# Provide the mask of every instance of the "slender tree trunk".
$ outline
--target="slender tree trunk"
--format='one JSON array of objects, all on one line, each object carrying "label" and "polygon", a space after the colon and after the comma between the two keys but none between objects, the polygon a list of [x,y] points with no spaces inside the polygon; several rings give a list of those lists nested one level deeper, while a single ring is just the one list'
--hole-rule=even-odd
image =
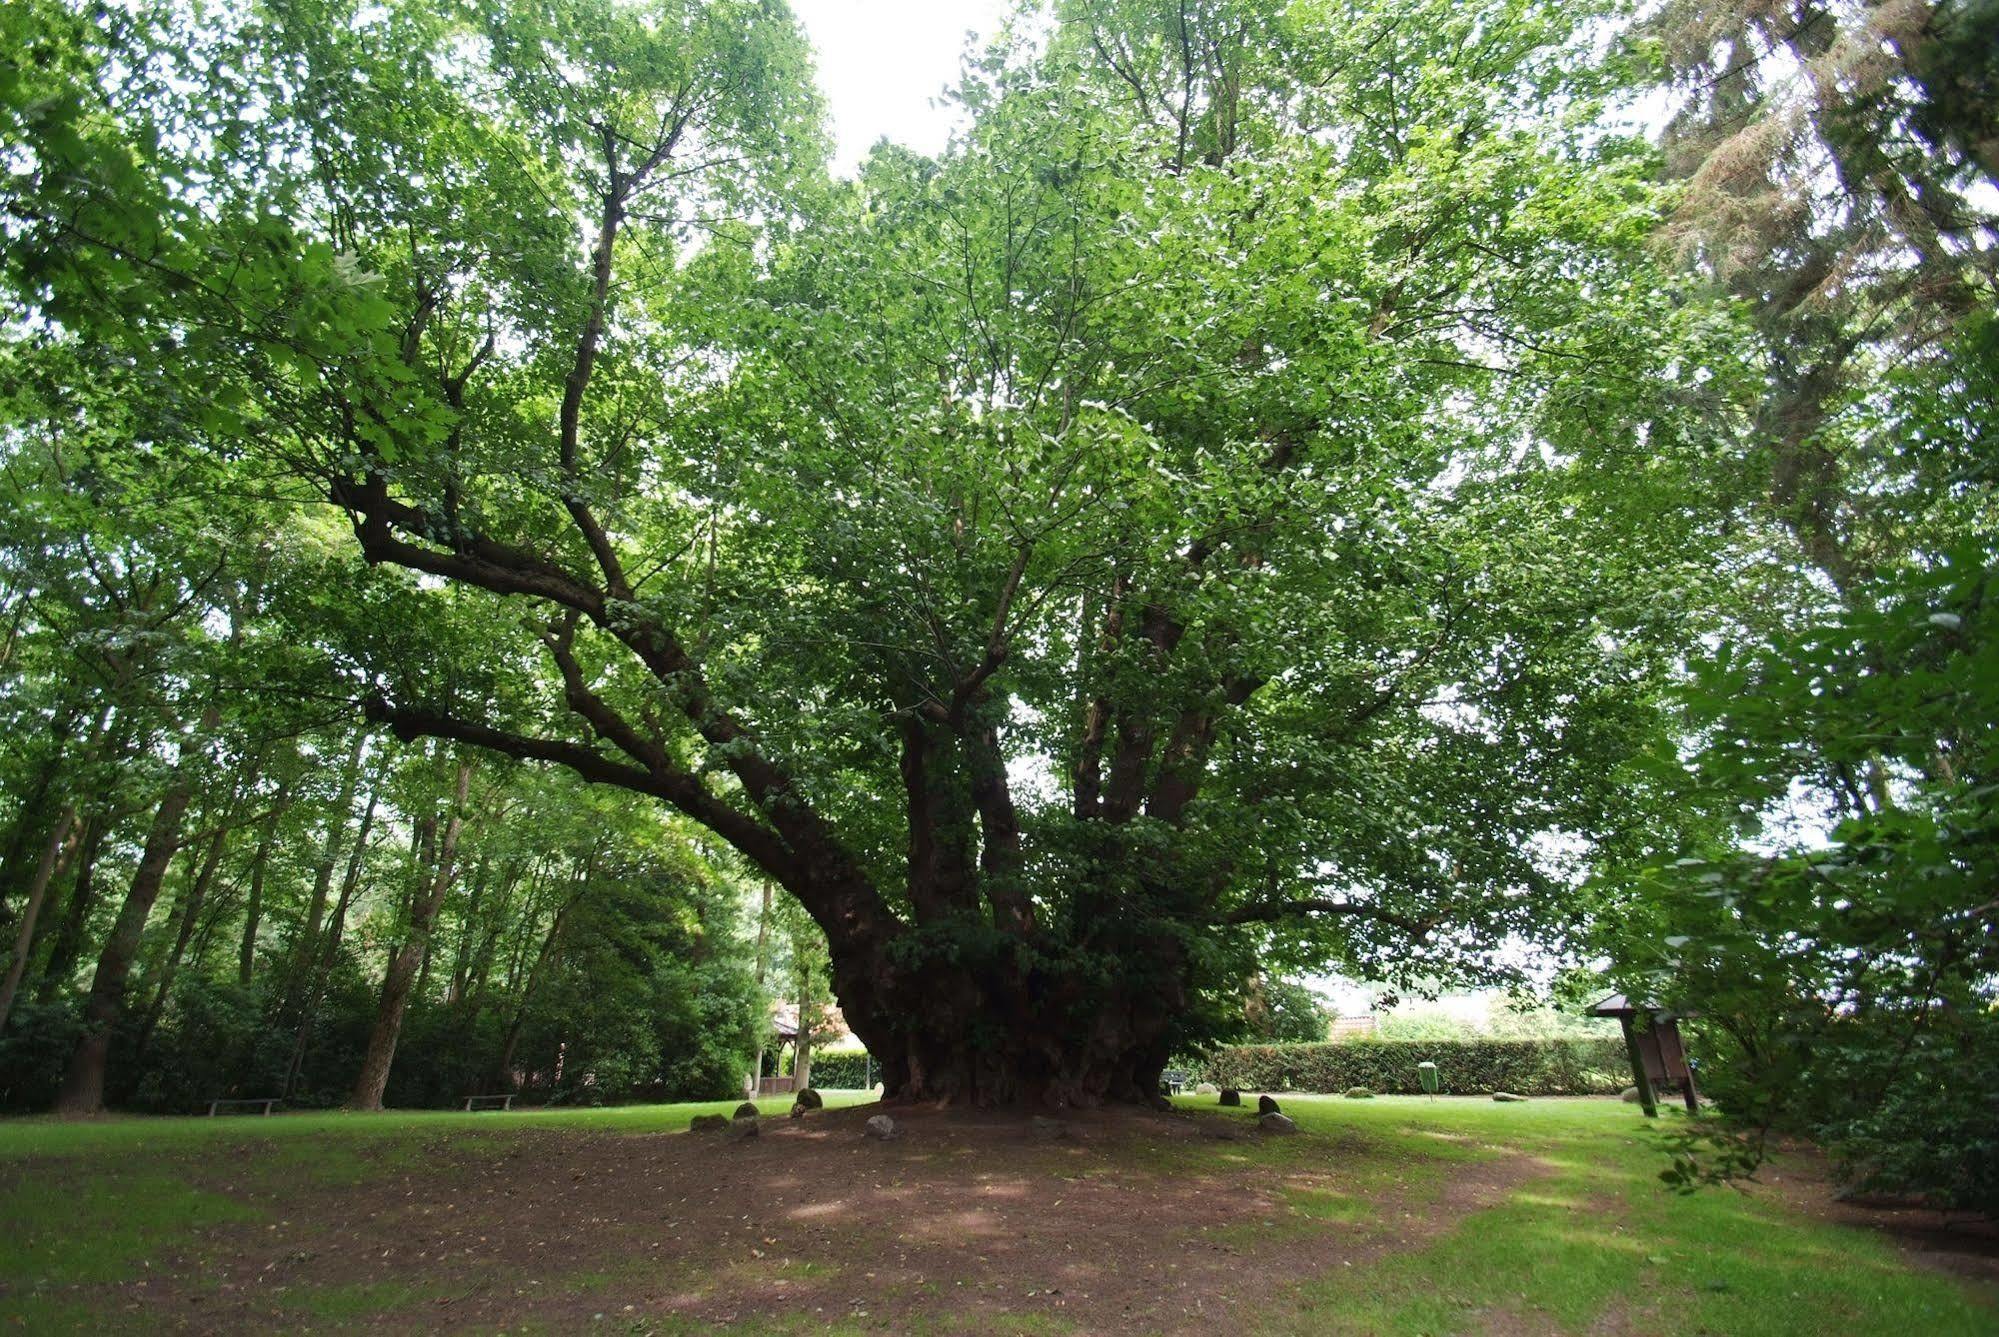
[{"label": "slender tree trunk", "polygon": [[253,861],[242,935],[238,956],[238,983],[247,988],[253,981],[257,940],[263,913],[263,895],[270,856],[275,843],[279,822],[288,803],[290,789],[288,785],[280,788],[273,801],[273,808],[265,823]]},{"label": "slender tree trunk", "polygon": [[200,911],[226,846],[227,832],[226,826],[212,836],[198,871],[187,892],[185,902],[180,908],[175,939],[160,968],[159,977],[135,1047],[135,1061],[144,1055],[157,1026],[181,961],[197,927]]},{"label": "slender tree trunk", "polygon": [[101,953],[85,1009],[83,1034],[71,1059],[56,1100],[55,1111],[69,1116],[94,1114],[102,1110],[106,1063],[112,1030],[121,1015],[128,978],[148,916],[159,893],[165,873],[178,845],[181,824],[191,797],[192,780],[183,765],[157,809],[138,867],[119,915]]},{"label": "slender tree trunk", "polygon": [[810,1085],[812,1038],[814,1023],[812,991],[810,986],[811,972],[807,969],[801,971],[798,1007],[797,1036],[795,1049],[793,1090],[800,1090]]},{"label": "slender tree trunk", "polygon": [[36,994],[37,1002],[50,1003],[68,983],[80,956],[95,898],[95,873],[97,862],[111,825],[107,817],[90,817],[85,819],[71,894],[61,924],[53,938],[48,959],[43,967]]},{"label": "slender tree trunk", "polygon": [[380,1110],[401,1026],[428,937],[443,896],[450,883],[469,796],[471,765],[459,764],[452,810],[444,835],[437,848],[435,869],[426,886],[419,882],[413,889],[409,934],[393,956],[385,976],[377,1017],[349,1105],[359,1110]]},{"label": "slender tree trunk", "polygon": [[497,1083],[511,1087],[514,1059],[532,998],[540,980],[557,947],[571,902],[560,907],[529,971],[506,1032],[493,1078]]},{"label": "slender tree trunk", "polygon": [[287,1098],[291,1095],[302,1067],[310,1035],[332,971],[335,965],[349,907],[361,879],[367,843],[380,794],[371,791],[356,836],[336,903],[326,928],[323,945],[318,949],[306,984],[293,1046],[282,1091]]},{"label": "slender tree trunk", "polygon": [[488,854],[482,852],[470,885],[455,944],[447,1002],[455,1005],[465,1000],[478,913],[488,880],[490,863]]},{"label": "slender tree trunk", "polygon": [[5,980],[0,985],[0,1033],[3,1033],[29,957],[38,920],[51,882],[74,847],[72,839],[76,818],[75,804],[71,803],[64,808],[50,833],[29,888]]},{"label": "slender tree trunk", "polygon": [[[767,950],[773,891],[772,883],[765,878],[762,883],[755,962],[755,976],[759,1006],[763,1006],[767,969]],[[748,1095],[754,1097],[760,1089],[765,1058],[764,1034],[769,1030],[769,1017],[760,1018],[759,1041]]]},{"label": "slender tree trunk", "polygon": [[69,736],[77,721],[74,708],[66,706],[49,731],[52,749],[20,796],[19,807],[4,850],[0,855],[0,926],[12,918],[12,894],[16,886],[31,889],[40,865],[32,873],[28,867],[55,796],[68,750]]}]

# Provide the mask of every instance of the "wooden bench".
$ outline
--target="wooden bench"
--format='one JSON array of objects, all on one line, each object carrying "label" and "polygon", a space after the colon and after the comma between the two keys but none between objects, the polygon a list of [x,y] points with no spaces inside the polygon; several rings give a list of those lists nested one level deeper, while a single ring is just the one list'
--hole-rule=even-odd
[{"label": "wooden bench", "polygon": [[1190,1081],[1190,1074],[1181,1070],[1167,1070],[1161,1074],[1161,1082],[1169,1094],[1180,1094]]},{"label": "wooden bench", "polygon": [[276,1104],[281,1103],[282,1098],[247,1098],[243,1099],[216,1099],[209,1102],[207,1117],[214,1117],[224,1108],[260,1106],[262,1116],[269,1116]]},{"label": "wooden bench", "polygon": [[497,1108],[504,1112],[511,1110],[511,1105],[516,1098],[515,1094],[469,1095],[465,1100],[463,1108],[467,1113],[473,1111],[476,1106],[483,1108]]}]

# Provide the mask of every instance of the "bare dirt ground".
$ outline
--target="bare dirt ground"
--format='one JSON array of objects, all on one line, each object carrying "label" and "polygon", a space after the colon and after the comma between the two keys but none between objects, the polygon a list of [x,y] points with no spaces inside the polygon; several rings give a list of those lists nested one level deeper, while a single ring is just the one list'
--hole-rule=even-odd
[{"label": "bare dirt ground", "polygon": [[1257,1230],[1253,1268],[1229,1228],[1271,1226],[1287,1217],[1286,1192],[1329,1192],[1349,1177],[1339,1138],[1299,1138],[1280,1150],[1259,1132],[1219,1146],[1200,1131],[1207,1114],[1079,1115],[1059,1140],[1021,1119],[928,1111],[897,1112],[906,1135],[886,1144],[860,1136],[869,1107],[796,1120],[765,1120],[761,1135],[614,1135],[535,1129],[471,1145],[440,1140],[361,1183],[318,1187],[246,1181],[244,1166],[198,1166],[204,1185],[241,1200],[282,1204],[279,1219],[204,1229],[197,1254],[153,1260],[144,1280],[120,1285],[117,1308],[158,1329],[222,1332],[357,1321],[382,1329],[502,1330],[530,1321],[559,1332],[607,1319],[621,1332],[727,1323],[980,1331],[1045,1321],[1092,1331],[1215,1331],[1268,1302],[1273,1278],[1314,1276],[1422,1241],[1542,1171],[1528,1156],[1504,1155],[1454,1165],[1448,1179],[1398,1189],[1369,1180],[1366,1213],[1337,1229]]},{"label": "bare dirt ground", "polygon": [[1865,1228],[1887,1235],[1914,1264],[1977,1281],[1999,1285],[1999,1226],[1986,1217],[1960,1212],[1945,1212],[1921,1205],[1843,1199],[1830,1166],[1820,1152],[1810,1146],[1786,1145],[1749,1191],[1773,1195],[1791,1211],[1812,1219]]}]

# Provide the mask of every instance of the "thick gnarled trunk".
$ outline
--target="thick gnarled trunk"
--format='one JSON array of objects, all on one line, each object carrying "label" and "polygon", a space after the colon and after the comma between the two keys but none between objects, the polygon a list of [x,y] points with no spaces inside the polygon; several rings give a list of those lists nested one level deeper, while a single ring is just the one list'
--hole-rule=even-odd
[{"label": "thick gnarled trunk", "polygon": [[987,1107],[1082,1108],[1121,1103],[1158,1104],[1161,1075],[1172,1053],[1177,1023],[1191,998],[1192,982],[1183,952],[1162,934],[1137,957],[1125,956],[1127,974],[1113,980],[1080,968],[1066,974],[1045,966],[1022,971],[1006,951],[982,963],[943,953],[926,962],[908,962],[909,952],[853,951],[853,944],[833,944],[833,974],[844,1017],[878,1063],[887,1100]]}]

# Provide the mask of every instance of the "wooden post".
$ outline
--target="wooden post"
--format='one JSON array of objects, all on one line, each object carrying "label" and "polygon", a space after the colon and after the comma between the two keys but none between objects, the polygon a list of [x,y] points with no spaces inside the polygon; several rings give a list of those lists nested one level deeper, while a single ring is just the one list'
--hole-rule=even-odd
[{"label": "wooden post", "polygon": [[1657,1099],[1638,1045],[1636,1030],[1632,1017],[1628,1014],[1620,1014],[1619,1020],[1625,1042],[1634,1080],[1645,1116],[1649,1118],[1658,1118]]}]

